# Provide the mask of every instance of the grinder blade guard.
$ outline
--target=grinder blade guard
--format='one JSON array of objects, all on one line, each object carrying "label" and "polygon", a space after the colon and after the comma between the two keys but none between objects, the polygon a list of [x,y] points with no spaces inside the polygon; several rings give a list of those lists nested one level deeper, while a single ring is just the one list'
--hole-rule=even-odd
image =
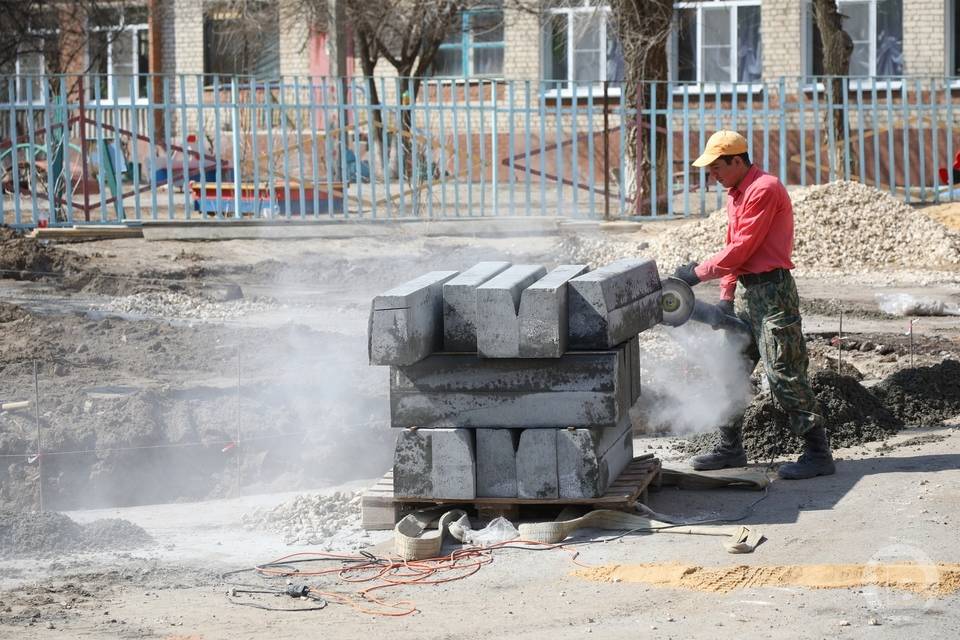
[{"label": "grinder blade guard", "polygon": [[687,322],[693,314],[696,300],[691,287],[683,280],[671,276],[661,279],[661,307],[663,311],[663,324],[670,326],[680,326]]}]

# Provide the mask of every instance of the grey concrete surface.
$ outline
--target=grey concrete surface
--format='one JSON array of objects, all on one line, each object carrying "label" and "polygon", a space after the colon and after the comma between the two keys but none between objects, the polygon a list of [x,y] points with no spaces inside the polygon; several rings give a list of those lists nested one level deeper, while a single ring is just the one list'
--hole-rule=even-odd
[{"label": "grey concrete surface", "polygon": [[546,269],[540,265],[514,265],[478,287],[476,291],[477,317],[477,350],[483,357],[514,358],[520,356],[520,322],[519,313],[522,296],[527,288],[546,275]]},{"label": "grey concrete surface", "polygon": [[398,432],[394,455],[394,490],[396,495],[407,497],[429,497],[441,499],[473,499],[476,495],[476,471],[474,435],[472,430],[460,429],[405,429]]},{"label": "grey concrete surface", "polygon": [[572,279],[568,284],[569,348],[574,349],[610,348],[659,323],[662,319],[662,310],[660,306],[660,280],[656,264],[653,260],[641,258],[626,258],[614,262]]},{"label": "grey concrete surface", "polygon": [[368,358],[371,365],[410,365],[442,348],[443,304],[442,285],[456,276],[457,271],[433,271],[391,289],[373,299],[368,322]]},{"label": "grey concrete surface", "polygon": [[558,431],[557,440],[557,461],[559,492],[560,497],[569,498],[591,498],[601,496],[631,460],[633,456],[632,425],[629,420],[620,426],[603,429],[566,429]]},{"label": "grey concrete surface", "polygon": [[568,320],[568,281],[588,271],[587,265],[560,265],[523,291],[520,302],[519,315],[519,356],[526,358],[558,358],[567,350]]},{"label": "grey concrete surface", "polygon": [[557,447],[557,429],[526,429],[521,432],[517,452],[517,496],[523,498],[554,498],[559,497]]},{"label": "grey concrete surface", "polygon": [[631,404],[631,386],[626,355],[627,345],[603,351],[570,352],[557,359],[485,359],[467,354],[434,354],[411,366],[392,368],[390,378],[391,425],[395,427],[557,428],[617,426],[627,413]]},{"label": "grey concrete surface", "polygon": [[444,350],[452,352],[475,352],[477,348],[477,305],[476,288],[510,267],[510,262],[498,261],[494,262],[480,262],[443,285]]},{"label": "grey concrete surface", "polygon": [[519,429],[476,429],[477,484],[477,497],[517,497],[517,451],[520,434]]}]

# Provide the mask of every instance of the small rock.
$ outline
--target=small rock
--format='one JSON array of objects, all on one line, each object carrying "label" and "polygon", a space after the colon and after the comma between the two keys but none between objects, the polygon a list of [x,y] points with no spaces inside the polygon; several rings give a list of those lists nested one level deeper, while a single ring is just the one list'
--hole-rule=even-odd
[{"label": "small rock", "polygon": [[879,626],[882,624],[881,623],[878,619],[874,618],[870,618],[867,624],[870,626]]},{"label": "small rock", "polygon": [[850,626],[850,622],[846,620],[843,620],[839,622],[839,626],[843,627],[847,627]]}]

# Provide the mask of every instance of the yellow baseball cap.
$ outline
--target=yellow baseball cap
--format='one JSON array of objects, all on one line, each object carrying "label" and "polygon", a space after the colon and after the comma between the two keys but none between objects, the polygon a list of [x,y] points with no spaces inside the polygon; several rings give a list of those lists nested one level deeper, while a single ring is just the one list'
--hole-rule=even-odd
[{"label": "yellow baseball cap", "polygon": [[708,140],[705,148],[703,152],[692,164],[696,167],[705,167],[721,156],[732,155],[737,155],[748,151],[747,141],[744,137],[735,131],[725,130],[721,130],[714,133]]}]

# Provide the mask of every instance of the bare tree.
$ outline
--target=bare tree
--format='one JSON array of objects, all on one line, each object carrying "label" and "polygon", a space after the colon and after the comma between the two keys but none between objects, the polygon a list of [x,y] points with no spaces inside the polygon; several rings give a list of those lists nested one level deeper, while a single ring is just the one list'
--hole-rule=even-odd
[{"label": "bare tree", "polygon": [[[0,0],[0,69],[8,71],[13,69],[17,60],[32,55],[42,54],[46,73],[58,74],[81,69],[85,71],[97,62],[94,56],[87,56],[89,39],[88,19],[109,4],[108,0]],[[107,32],[107,37],[116,36]]]},{"label": "bare tree", "polygon": [[[672,33],[674,9],[672,0],[611,0],[610,4],[617,33],[623,52],[625,67],[625,87],[628,104],[644,109],[664,109],[669,98],[665,86],[658,86],[655,97],[651,82],[668,81],[668,44]],[[638,114],[636,121],[629,123],[624,151],[630,161],[626,163],[628,173],[624,181],[629,194],[633,195],[636,214],[640,216],[644,200],[652,196],[651,182],[655,171],[658,194],[668,195],[670,166],[666,153],[665,133],[666,123],[664,115],[646,121]],[[653,157],[650,133],[637,126],[642,121],[653,127],[656,140],[656,157]],[[651,207],[656,211],[657,203],[651,201]]]},{"label": "bare tree", "polygon": [[[843,104],[843,82],[842,77],[848,75],[850,62],[854,47],[852,37],[843,29],[842,20],[847,17],[840,13],[835,0],[813,0],[813,11],[821,37],[824,72],[829,78],[831,100]],[[835,108],[825,113],[825,127],[832,127],[836,142],[832,160],[837,168],[844,166],[847,150],[844,124],[848,116],[844,108]],[[851,153],[851,161],[856,161],[856,155]]]}]

